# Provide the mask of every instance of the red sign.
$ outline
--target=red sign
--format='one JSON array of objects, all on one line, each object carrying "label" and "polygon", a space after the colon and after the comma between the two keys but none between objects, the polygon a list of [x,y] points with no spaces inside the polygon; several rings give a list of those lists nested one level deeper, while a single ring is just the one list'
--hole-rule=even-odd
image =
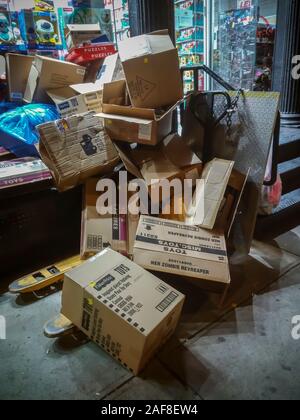
[{"label": "red sign", "polygon": [[242,9],[251,8],[252,4],[252,0],[239,0],[237,5],[239,9]]},{"label": "red sign", "polygon": [[82,63],[86,63],[105,58],[116,53],[115,47],[113,43],[103,43],[99,44],[93,44],[81,47],[71,49],[66,59],[68,61],[74,62],[78,64]]}]

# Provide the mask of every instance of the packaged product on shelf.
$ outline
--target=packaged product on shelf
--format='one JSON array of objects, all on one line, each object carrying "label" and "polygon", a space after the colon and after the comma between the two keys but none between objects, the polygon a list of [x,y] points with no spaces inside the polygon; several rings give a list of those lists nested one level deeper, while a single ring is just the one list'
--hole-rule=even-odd
[{"label": "packaged product on shelf", "polygon": [[38,128],[41,138],[39,148],[40,155],[44,161],[53,173],[58,189],[65,190],[72,188],[77,185],[82,183],[87,179],[93,176],[110,174],[119,160],[118,154],[108,135],[106,134],[103,120],[90,111],[90,113],[72,116],[68,118],[41,125]]},{"label": "packaged product on shelf", "polygon": [[120,254],[108,248],[79,267],[68,272],[65,276],[62,300],[62,314],[93,341],[106,351],[116,360],[136,375],[144,369],[147,364],[159,349],[174,333],[179,321],[184,301],[184,295]]},{"label": "packaged product on shelf", "polygon": [[32,49],[62,49],[62,44],[60,35],[59,31],[58,20],[56,13],[51,11],[42,12],[30,10],[22,10],[20,15],[22,24],[21,26],[24,38],[26,38],[27,48]]}]

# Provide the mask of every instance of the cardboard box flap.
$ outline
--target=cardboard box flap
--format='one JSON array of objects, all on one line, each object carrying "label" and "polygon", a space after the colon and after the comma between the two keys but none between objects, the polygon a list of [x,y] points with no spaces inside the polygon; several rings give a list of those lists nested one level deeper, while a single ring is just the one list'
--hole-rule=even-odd
[{"label": "cardboard box flap", "polygon": [[161,146],[164,154],[167,158],[171,160],[174,165],[181,168],[193,165],[202,164],[201,160],[197,156],[186,144],[180,136],[172,134],[166,138],[163,142]]},{"label": "cardboard box flap", "polygon": [[149,55],[154,54],[162,53],[170,50],[174,50],[174,46],[169,36],[170,35],[142,35],[133,38],[127,39],[119,43],[119,54],[122,62],[124,62],[132,59]]},{"label": "cardboard box flap", "polygon": [[140,179],[144,178],[143,177],[140,171],[130,158],[128,153],[126,153],[126,148],[116,144],[115,142],[114,144],[124,165],[127,171],[137,178]]},{"label": "cardboard box flap", "polygon": [[115,81],[116,82],[108,83],[103,85],[103,109],[104,113],[146,119],[154,121],[159,121],[163,119],[166,115],[175,110],[181,101],[166,109],[167,110],[159,115],[154,111],[156,110],[152,109],[142,108],[130,106],[125,106],[125,98],[127,90],[127,86],[125,80]]},{"label": "cardboard box flap", "polygon": [[96,83],[86,83],[71,85],[70,88],[72,88],[76,93],[81,94],[87,94],[92,93],[97,91],[101,91],[103,87],[102,83],[98,81],[94,82]]},{"label": "cardboard box flap", "polygon": [[58,104],[65,100],[67,100],[75,96],[76,96],[76,92],[70,87],[66,86],[67,87],[63,87],[56,89],[51,89],[46,92],[55,104]]}]

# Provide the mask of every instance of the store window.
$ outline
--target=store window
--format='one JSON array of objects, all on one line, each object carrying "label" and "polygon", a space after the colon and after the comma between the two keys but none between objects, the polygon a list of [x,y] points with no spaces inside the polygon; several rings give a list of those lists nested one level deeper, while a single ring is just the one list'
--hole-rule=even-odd
[{"label": "store window", "polygon": [[274,47],[276,31],[276,22],[277,0],[213,0],[212,9],[212,29],[211,64],[213,68],[218,74],[235,88],[242,88],[251,90],[266,91],[271,90]]}]

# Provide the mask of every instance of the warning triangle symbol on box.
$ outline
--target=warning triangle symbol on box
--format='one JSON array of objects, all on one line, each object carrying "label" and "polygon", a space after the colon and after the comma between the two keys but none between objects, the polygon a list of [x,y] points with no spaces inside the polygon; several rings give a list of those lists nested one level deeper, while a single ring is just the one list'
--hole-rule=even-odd
[{"label": "warning triangle symbol on box", "polygon": [[152,82],[146,80],[138,76],[137,77],[136,79],[138,96],[144,100],[155,90],[156,86],[156,84]]}]

